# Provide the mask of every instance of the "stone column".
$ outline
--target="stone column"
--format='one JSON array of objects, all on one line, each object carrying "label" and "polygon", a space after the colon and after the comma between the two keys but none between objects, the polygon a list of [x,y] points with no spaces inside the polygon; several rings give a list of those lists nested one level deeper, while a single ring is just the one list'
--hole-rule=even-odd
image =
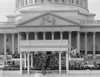
[{"label": "stone column", "polygon": [[37,32],[33,33],[35,34],[35,40],[37,40]]},{"label": "stone column", "polygon": [[68,52],[66,52],[66,73],[68,73],[69,69],[69,61]]},{"label": "stone column", "polygon": [[57,0],[60,2],[58,3],[62,3],[62,1],[61,0]]},{"label": "stone column", "polygon": [[31,53],[31,68],[33,68],[33,53]]},{"label": "stone column", "polygon": [[29,40],[29,34],[30,33],[26,32],[26,40]]},{"label": "stone column", "polygon": [[27,4],[29,5],[29,0],[27,0]]},{"label": "stone column", "polygon": [[54,40],[54,32],[52,32],[52,40]]},{"label": "stone column", "polygon": [[71,32],[69,32],[69,51],[71,51]]},{"label": "stone column", "polygon": [[95,50],[96,52],[95,46],[96,44],[95,43],[96,39],[95,41],[96,36],[96,32],[93,32],[93,55],[95,59]]},{"label": "stone column", "polygon": [[27,68],[27,74],[30,74],[30,52],[28,52],[27,55],[27,65],[28,63]]},{"label": "stone column", "polygon": [[60,39],[63,40],[63,32],[60,32]]},{"label": "stone column", "polygon": [[24,7],[25,5],[25,1],[27,0],[24,0]]},{"label": "stone column", "polygon": [[69,0],[66,0],[67,4],[69,4]]},{"label": "stone column", "polygon": [[74,1],[74,5],[76,5],[76,0],[72,0]]},{"label": "stone column", "polygon": [[43,40],[47,39],[46,38],[45,35],[46,37],[46,32],[43,32]]},{"label": "stone column", "polygon": [[61,74],[61,67],[62,69],[61,64],[61,51],[59,51],[59,74]]},{"label": "stone column", "polygon": [[20,42],[21,38],[20,37],[20,33],[18,33],[18,53],[20,50],[19,45],[20,47]]},{"label": "stone column", "polygon": [[88,9],[88,0],[86,0],[86,2],[85,3],[87,4],[85,4],[87,9]]},{"label": "stone column", "polygon": [[80,32],[77,32],[77,51],[80,55]]},{"label": "stone column", "polygon": [[12,34],[12,53],[14,53],[14,34]]},{"label": "stone column", "polygon": [[4,54],[6,57],[7,53],[7,36],[8,35],[4,34]]},{"label": "stone column", "polygon": [[87,54],[87,32],[85,32],[85,57]]},{"label": "stone column", "polygon": [[79,4],[81,7],[81,0],[79,0]]},{"label": "stone column", "polygon": [[22,74],[22,52],[20,52],[20,74]]},{"label": "stone column", "polygon": [[27,58],[26,56],[26,52],[24,52],[24,67],[27,68],[26,62]]}]

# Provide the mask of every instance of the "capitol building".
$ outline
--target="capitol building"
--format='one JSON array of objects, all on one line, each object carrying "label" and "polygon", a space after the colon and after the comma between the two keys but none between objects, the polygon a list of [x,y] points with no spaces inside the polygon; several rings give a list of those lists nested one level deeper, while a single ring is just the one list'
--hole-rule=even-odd
[{"label": "capitol building", "polygon": [[[16,0],[16,8],[14,12],[14,15],[8,15],[7,17],[8,21],[0,23],[0,59],[2,64],[3,62],[5,66],[4,70],[13,69],[12,67],[18,66],[17,71],[18,69],[20,74],[31,74],[35,72],[35,71],[39,71],[40,72],[45,64],[45,60],[48,53],[52,55],[50,63],[50,67],[48,73],[59,73],[57,74],[65,73],[69,74],[71,70],[84,70],[84,68],[80,65],[89,64],[94,65],[92,68],[97,68],[95,67],[97,63],[99,68],[100,66],[100,21],[95,19],[96,14],[92,13],[89,12],[88,5],[88,0]],[[8,65],[10,68],[7,67]],[[75,64],[77,65],[72,65]],[[81,67],[76,67],[79,66]]]}]

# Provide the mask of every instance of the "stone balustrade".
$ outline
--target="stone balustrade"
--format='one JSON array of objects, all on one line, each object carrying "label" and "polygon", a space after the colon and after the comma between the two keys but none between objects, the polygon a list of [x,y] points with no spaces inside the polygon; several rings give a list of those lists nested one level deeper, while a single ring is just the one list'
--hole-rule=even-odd
[{"label": "stone balustrade", "polygon": [[100,20],[81,20],[80,23],[83,24],[100,24]]},{"label": "stone balustrade", "polygon": [[15,22],[0,22],[0,25],[8,24],[6,25],[11,24],[15,24]]},{"label": "stone balustrade", "polygon": [[67,46],[68,44],[68,40],[53,40],[55,41],[51,40],[38,40],[32,41],[34,40],[27,40],[29,41],[25,40],[26,41],[22,40],[20,42],[20,46],[57,46],[55,45],[60,46]]}]

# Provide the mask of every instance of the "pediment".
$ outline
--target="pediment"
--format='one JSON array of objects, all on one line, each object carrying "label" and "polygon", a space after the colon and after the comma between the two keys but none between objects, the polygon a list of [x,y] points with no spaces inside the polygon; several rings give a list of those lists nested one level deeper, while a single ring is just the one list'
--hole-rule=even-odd
[{"label": "pediment", "polygon": [[69,19],[67,19],[60,17],[60,16],[48,13],[41,15],[34,18],[32,18],[30,19],[19,23],[18,26],[43,26],[41,25],[46,26],[50,26],[63,25],[61,26],[66,25],[78,25],[78,23]]}]

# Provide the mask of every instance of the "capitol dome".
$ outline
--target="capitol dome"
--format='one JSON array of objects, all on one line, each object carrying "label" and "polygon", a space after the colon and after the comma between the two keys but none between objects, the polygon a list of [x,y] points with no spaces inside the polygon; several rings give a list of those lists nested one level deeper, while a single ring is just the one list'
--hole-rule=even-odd
[{"label": "capitol dome", "polygon": [[32,9],[30,10],[37,11],[37,10],[40,11],[38,10],[45,11],[57,11],[61,10],[59,11],[64,10],[64,11],[67,10],[78,10],[85,13],[88,13],[88,0],[16,0],[16,8],[15,13],[17,13],[21,10],[27,10]]}]

